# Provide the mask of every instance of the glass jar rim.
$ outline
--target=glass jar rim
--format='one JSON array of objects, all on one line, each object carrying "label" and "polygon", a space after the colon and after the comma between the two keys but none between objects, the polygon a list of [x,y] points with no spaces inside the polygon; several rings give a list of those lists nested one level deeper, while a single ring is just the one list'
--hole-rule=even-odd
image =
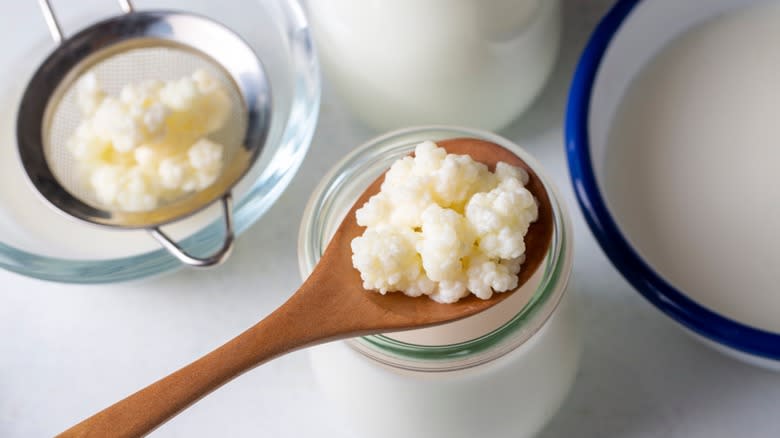
[{"label": "glass jar rim", "polygon": [[[312,195],[304,211],[299,233],[298,253],[301,276],[306,277],[316,264],[327,242],[324,237],[334,223],[334,215],[342,212],[335,209],[334,203],[348,188],[351,177],[365,173],[366,169],[381,164],[381,159],[390,156],[393,160],[405,154],[421,141],[460,137],[474,137],[497,143],[511,150],[532,167],[539,176],[553,204],[555,227],[548,257],[544,265],[543,277],[531,299],[516,315],[496,329],[468,341],[440,346],[418,345],[396,340],[384,335],[370,335],[348,341],[352,347],[361,353],[384,364],[414,370],[448,370],[474,366],[497,358],[522,344],[541,328],[556,308],[565,291],[571,266],[570,226],[565,208],[558,200],[559,196],[538,162],[516,144],[496,134],[474,129],[450,126],[429,125],[396,130],[372,139],[356,148],[339,161],[322,179]],[[335,225],[342,220],[339,216]],[[388,167],[381,166],[381,172]]]}]

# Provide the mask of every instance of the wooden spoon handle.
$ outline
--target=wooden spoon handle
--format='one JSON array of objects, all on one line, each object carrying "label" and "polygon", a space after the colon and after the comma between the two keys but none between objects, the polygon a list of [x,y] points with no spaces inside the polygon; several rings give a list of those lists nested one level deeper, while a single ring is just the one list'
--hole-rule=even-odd
[{"label": "wooden spoon handle", "polygon": [[285,353],[315,342],[321,337],[333,334],[311,329],[310,323],[317,323],[317,315],[306,307],[294,304],[300,300],[294,297],[262,321],[222,346],[187,366],[135,393],[63,432],[60,437],[138,437],[149,433],[187,407],[239,375],[265,362]]}]

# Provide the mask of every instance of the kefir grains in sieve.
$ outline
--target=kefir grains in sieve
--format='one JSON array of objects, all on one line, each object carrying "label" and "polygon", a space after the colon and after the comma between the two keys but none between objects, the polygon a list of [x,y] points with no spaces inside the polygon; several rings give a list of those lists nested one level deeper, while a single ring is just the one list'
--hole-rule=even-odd
[{"label": "kefir grains in sieve", "polygon": [[493,173],[484,165],[465,155],[450,154],[428,140],[416,146],[414,157],[409,156],[395,162],[386,174],[380,192],[357,211],[357,222],[367,230],[352,241],[353,265],[360,271],[364,288],[382,293],[400,291],[411,296],[427,295],[438,302],[452,303],[472,293],[482,299],[490,298],[493,293],[513,290],[517,285],[517,278],[525,253],[524,237],[531,223],[537,219],[538,207],[533,195],[524,187],[529,175],[523,170],[500,162]]},{"label": "kefir grains in sieve", "polygon": [[148,81],[124,86],[117,97],[106,95],[94,74],[88,72],[78,81],[76,97],[83,119],[68,142],[68,148],[77,162],[85,186],[91,189],[96,200],[104,206],[125,211],[144,211],[153,209],[161,203],[195,191],[203,190],[214,182],[221,172],[223,159],[223,146],[205,137],[222,128],[230,113],[230,99],[219,82],[205,71],[199,70],[189,76],[169,81]]}]

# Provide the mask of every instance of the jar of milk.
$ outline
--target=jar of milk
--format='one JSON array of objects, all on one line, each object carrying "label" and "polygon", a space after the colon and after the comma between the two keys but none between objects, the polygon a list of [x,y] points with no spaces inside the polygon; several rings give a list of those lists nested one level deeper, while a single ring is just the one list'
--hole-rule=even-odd
[{"label": "jar of milk", "polygon": [[460,321],[432,328],[358,338],[323,345],[310,349],[311,364],[321,389],[332,402],[333,408],[347,418],[357,436],[382,438],[411,437],[531,437],[543,427],[565,399],[577,370],[581,346],[575,299],[567,289],[572,266],[572,232],[565,207],[536,161],[516,145],[501,137],[483,131],[435,126],[401,130],[382,136],[358,148],[342,160],[322,181],[314,193],[305,211],[299,237],[299,263],[303,278],[308,277],[345,213],[364,189],[396,160],[410,153],[416,144],[426,140],[473,137],[495,142],[513,151],[532,167],[544,182],[554,209],[554,235],[547,257],[538,271],[526,284],[501,303],[482,313]]},{"label": "jar of milk", "polygon": [[326,77],[359,118],[378,130],[396,129],[404,126],[435,123],[453,124],[496,130],[507,125],[528,107],[539,93],[553,68],[558,52],[561,25],[560,0],[340,0],[318,1],[309,0],[308,8],[314,39]]}]

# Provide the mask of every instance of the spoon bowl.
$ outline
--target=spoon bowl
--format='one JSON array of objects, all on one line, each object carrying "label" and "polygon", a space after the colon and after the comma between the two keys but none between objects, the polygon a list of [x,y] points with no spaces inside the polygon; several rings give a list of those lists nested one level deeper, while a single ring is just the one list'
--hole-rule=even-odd
[{"label": "spoon bowl", "polygon": [[[202,397],[241,374],[280,355],[302,348],[334,340],[364,335],[414,329],[455,321],[483,311],[506,299],[513,292],[497,293],[487,300],[470,296],[451,304],[442,304],[425,297],[414,298],[398,293],[382,295],[364,290],[359,273],[352,265],[351,241],[365,230],[356,223],[355,213],[370,197],[379,192],[384,176],[380,176],[358,198],[335,233],[313,272],[288,301],[256,325],[207,355],[87,419],[61,434],[66,437],[102,436],[133,437],[146,434]],[[554,227],[552,206],[542,181],[528,165],[510,151],[494,143],[470,138],[459,138],[436,142],[449,153],[468,155],[494,170],[497,163],[502,162],[522,168],[529,173],[528,189],[537,199],[539,215],[526,234],[526,258],[519,273],[518,288],[528,281],[544,260],[551,242]]]},{"label": "spoon bowl", "polygon": [[[381,294],[364,292],[359,272],[353,268],[351,258],[351,240],[362,234],[365,228],[358,225],[355,214],[371,197],[379,192],[384,179],[384,173],[367,187],[350,209],[331,239],[318,264],[306,282],[323,280],[317,278],[321,271],[335,274],[341,279],[344,287],[354,289],[348,294],[360,296],[362,306],[375,306],[384,316],[376,321],[378,325],[369,332],[363,334],[420,328],[453,321],[471,316],[497,304],[507,298],[511,293],[495,293],[489,300],[483,300],[471,295],[451,304],[441,304],[426,298],[412,299],[400,293]],[[553,215],[551,203],[541,179],[526,163],[506,148],[491,142],[470,138],[458,138],[436,142],[450,154],[468,155],[476,161],[486,164],[493,172],[497,163],[502,162],[524,169],[529,174],[529,181],[526,187],[536,198],[538,205],[538,218],[530,227],[524,239],[526,246],[525,260],[518,275],[518,290],[534,274],[546,256],[552,238],[553,228]],[[388,320],[391,315],[395,316],[399,325],[389,326],[392,321]]]}]

